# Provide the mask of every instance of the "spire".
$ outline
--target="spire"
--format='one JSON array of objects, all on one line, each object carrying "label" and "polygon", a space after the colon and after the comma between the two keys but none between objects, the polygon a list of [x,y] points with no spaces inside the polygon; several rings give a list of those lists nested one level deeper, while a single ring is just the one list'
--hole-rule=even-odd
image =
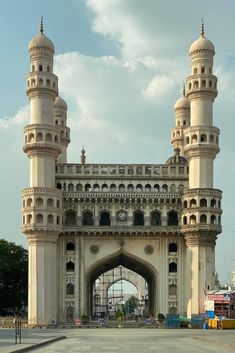
[{"label": "spire", "polygon": [[81,164],[85,164],[86,160],[86,158],[84,146],[82,146],[81,155]]},{"label": "spire", "polygon": [[201,21],[201,35],[203,38],[205,33],[204,28],[204,21],[202,16]]},{"label": "spire", "polygon": [[44,30],[43,27],[43,16],[41,16],[40,27],[40,32],[42,35]]}]

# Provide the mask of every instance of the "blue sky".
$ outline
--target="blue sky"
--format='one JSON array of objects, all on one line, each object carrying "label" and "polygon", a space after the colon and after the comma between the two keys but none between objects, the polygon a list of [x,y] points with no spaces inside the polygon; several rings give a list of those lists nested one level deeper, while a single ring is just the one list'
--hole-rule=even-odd
[{"label": "blue sky", "polygon": [[170,131],[174,126],[174,114],[173,107],[181,92],[183,82],[190,72],[188,50],[192,42],[199,37],[200,19],[204,17],[207,38],[213,41],[216,49],[215,64],[215,72],[219,80],[219,95],[214,105],[214,125],[221,129],[220,150],[215,162],[215,187],[223,189],[223,232],[217,241],[216,254],[216,266],[221,282],[229,282],[235,263],[235,229],[233,223],[235,212],[234,200],[235,148],[234,138],[235,84],[235,42],[233,36],[235,25],[234,21],[235,5],[234,1],[204,0],[193,1],[189,0],[59,0],[25,0],[17,1],[10,0],[1,2],[0,38],[1,46],[0,58],[1,68],[0,92],[1,96],[0,123],[1,176],[0,216],[0,236],[26,246],[26,240],[20,231],[20,189],[28,186],[29,176],[29,167],[27,158],[22,151],[23,141],[23,128],[28,122],[28,102],[25,92],[25,76],[29,69],[28,44],[30,40],[39,30],[40,16],[44,15],[44,25],[45,33],[54,43],[56,48],[55,71],[59,78],[60,93],[69,105],[68,124],[71,128],[72,142],[68,151],[69,162],[79,162],[80,147],[85,144],[88,162],[113,162],[162,163],[173,153],[170,141]]}]

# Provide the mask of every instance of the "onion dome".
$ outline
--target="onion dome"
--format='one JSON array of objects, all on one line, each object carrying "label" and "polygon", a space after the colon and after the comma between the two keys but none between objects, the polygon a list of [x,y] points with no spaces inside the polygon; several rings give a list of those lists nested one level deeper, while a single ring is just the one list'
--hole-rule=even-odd
[{"label": "onion dome", "polygon": [[190,103],[186,96],[185,95],[185,86],[183,90],[183,95],[177,100],[174,106],[174,110],[181,109],[190,109]]},{"label": "onion dome", "polygon": [[201,34],[200,36],[197,40],[193,42],[189,50],[190,55],[191,55],[196,52],[201,51],[209,51],[213,56],[215,53],[215,48],[213,44],[210,40],[206,39],[204,31],[204,24],[202,21],[201,30]]},{"label": "onion dome", "polygon": [[43,18],[41,19],[40,28],[40,33],[33,37],[29,44],[29,51],[30,51],[35,48],[45,48],[51,50],[54,54],[54,45],[50,39],[44,35],[43,30]]},{"label": "onion dome", "polygon": [[181,149],[177,148],[173,151],[175,151],[175,154],[166,161],[166,164],[185,164],[183,165],[187,164],[187,159],[185,157],[181,156],[180,155],[180,150]]},{"label": "onion dome", "polygon": [[58,95],[55,99],[54,104],[54,108],[62,109],[67,110],[67,105],[65,101],[59,96]]}]

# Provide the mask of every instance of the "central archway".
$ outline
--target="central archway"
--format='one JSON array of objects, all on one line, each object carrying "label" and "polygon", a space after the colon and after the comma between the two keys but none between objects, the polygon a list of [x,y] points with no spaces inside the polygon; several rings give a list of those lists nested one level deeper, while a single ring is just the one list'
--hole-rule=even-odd
[{"label": "central archway", "polygon": [[158,306],[156,301],[157,295],[157,274],[152,265],[148,263],[144,260],[131,254],[124,251],[116,253],[99,260],[93,265],[89,268],[86,274],[86,306],[88,315],[91,315],[93,310],[93,297],[92,293],[93,289],[93,284],[99,276],[108,271],[121,265],[122,266],[133,271],[143,277],[147,283],[148,289],[149,312],[151,316],[156,316],[156,311]]}]

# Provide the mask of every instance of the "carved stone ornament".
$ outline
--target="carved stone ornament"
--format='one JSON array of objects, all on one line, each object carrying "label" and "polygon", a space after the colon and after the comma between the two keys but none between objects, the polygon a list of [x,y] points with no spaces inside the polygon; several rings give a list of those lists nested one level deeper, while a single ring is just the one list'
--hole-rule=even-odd
[{"label": "carved stone ornament", "polygon": [[99,250],[99,246],[94,244],[93,243],[90,247],[90,252],[93,254],[98,254]]},{"label": "carved stone ornament", "polygon": [[149,244],[150,245],[146,245],[144,249],[144,250],[147,255],[151,255],[154,251],[154,250],[153,246]]}]

